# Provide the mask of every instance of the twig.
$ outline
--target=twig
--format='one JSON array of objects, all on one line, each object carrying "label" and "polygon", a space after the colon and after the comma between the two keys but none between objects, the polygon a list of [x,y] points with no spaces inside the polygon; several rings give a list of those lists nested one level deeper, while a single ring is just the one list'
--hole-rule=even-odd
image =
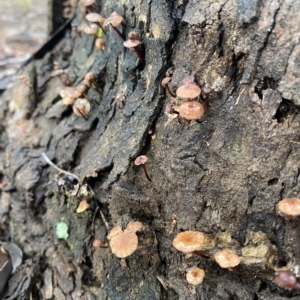
[{"label": "twig", "polygon": [[80,178],[76,175],[72,173],[66,171],[60,168],[53,163],[44,152],[41,155],[46,163],[51,166],[58,171],[74,178],[79,182],[80,182]]},{"label": "twig", "polygon": [[100,214],[103,221],[108,232],[110,230],[110,226],[107,221],[102,211],[99,209]]}]

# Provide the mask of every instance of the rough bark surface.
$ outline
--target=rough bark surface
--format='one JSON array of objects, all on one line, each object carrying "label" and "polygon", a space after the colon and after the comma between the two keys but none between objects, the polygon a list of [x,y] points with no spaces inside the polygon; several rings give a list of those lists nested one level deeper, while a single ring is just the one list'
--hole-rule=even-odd
[{"label": "rough bark surface", "polygon": [[[24,252],[24,263],[10,279],[6,299],[65,299],[300,299],[299,291],[281,289],[273,283],[276,269],[290,269],[299,277],[300,255],[300,220],[287,221],[276,212],[276,204],[285,197],[299,197],[300,97],[299,85],[300,64],[300,2],[289,0],[245,1],[221,0],[133,1],[98,0],[96,7],[106,17],[115,10],[123,15],[127,24],[126,34],[134,29],[141,33],[144,45],[146,66],[139,64],[136,55],[123,47],[122,41],[109,27],[105,36],[106,46],[103,52],[94,47],[94,37],[83,34],[81,38],[67,30],[65,36],[54,49],[41,59],[30,62],[24,69],[15,86],[3,94],[1,100],[1,179],[3,184],[0,201],[0,240],[14,241]],[[160,84],[166,73],[172,74],[171,90],[175,91],[183,79],[194,72],[207,86],[223,88],[222,99],[213,94],[200,122],[183,123],[165,112],[166,104],[172,102],[179,104],[185,101],[167,95]],[[69,69],[74,86],[79,85],[88,71],[97,72],[100,84],[100,94],[90,89],[87,96],[95,101],[88,120],[75,116],[71,108],[63,105],[58,95],[63,86],[58,78],[49,77],[55,60]],[[139,248],[132,255],[122,260],[113,255],[109,249],[93,249],[92,242],[95,237],[105,239],[109,229],[117,225],[125,227],[130,220],[139,220],[146,226],[139,234]],[[172,239],[183,230],[199,230],[215,239],[217,245],[203,252],[209,259],[180,253],[172,247]],[[228,247],[242,257],[242,263],[231,272],[218,266],[212,257],[215,251]],[[201,285],[194,287],[187,284],[185,274],[192,265],[205,269],[205,279]],[[80,185],[47,165],[40,155],[43,151],[60,167],[79,176]],[[147,167],[152,181],[146,179],[142,169],[133,165],[133,161],[140,153],[149,156]],[[58,239],[56,233],[57,224],[62,222],[68,224],[68,239]],[[81,199],[87,199],[91,205],[90,209],[80,214],[75,211]],[[81,15],[78,6],[73,22],[80,23]],[[99,213],[105,216],[108,227]]]}]

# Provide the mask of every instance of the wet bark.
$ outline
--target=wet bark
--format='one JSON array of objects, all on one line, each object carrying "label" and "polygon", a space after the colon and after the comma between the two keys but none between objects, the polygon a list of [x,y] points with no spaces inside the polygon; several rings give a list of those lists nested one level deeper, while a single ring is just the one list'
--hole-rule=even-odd
[{"label": "wet bark", "polygon": [[[1,165],[2,175],[0,239],[14,241],[24,251],[24,263],[10,280],[6,299],[22,299],[32,296],[37,299],[299,299],[299,291],[281,289],[273,283],[275,271],[281,268],[290,269],[298,276],[300,260],[299,243],[300,228],[299,220],[287,221],[276,212],[276,204],[285,197],[299,197],[300,97],[299,73],[300,3],[292,0],[242,1],[134,1],[128,2],[97,0],[97,9],[106,16],[115,10],[123,15],[127,25],[126,34],[133,29],[140,32],[144,46],[146,66],[139,63],[136,55],[123,47],[123,42],[110,28],[104,37],[106,44],[104,52],[94,47],[94,37],[83,34],[81,38],[69,30],[55,48],[41,59],[30,62],[24,69],[15,86],[1,96]],[[173,75],[170,87],[175,92],[182,80],[193,72],[206,85],[223,89],[221,100],[215,93],[210,96],[210,104],[200,122],[185,123],[165,112],[166,104],[173,102],[178,105],[185,101],[170,97],[159,84],[166,74]],[[88,120],[75,115],[70,107],[63,105],[58,93],[63,87],[59,79],[49,77],[55,61],[68,70],[74,86],[79,85],[88,71],[97,72],[100,93],[90,89],[87,96],[92,100],[92,109]],[[95,237],[105,240],[108,230],[118,224],[124,228],[130,220],[139,220],[146,226],[139,234],[138,250],[122,261],[108,249],[93,249],[92,242]],[[197,229],[216,240],[216,246],[203,251],[209,258],[182,254],[171,246],[177,232]],[[218,266],[212,257],[215,252],[227,247],[242,257],[242,263],[231,272]],[[206,270],[203,284],[195,287],[188,285],[185,278],[186,271],[194,265]],[[80,176],[79,182],[49,167],[40,155],[44,152],[59,167]],[[142,169],[132,163],[141,153],[148,156],[147,170],[152,181],[147,180]],[[91,206],[89,210],[79,214],[75,210],[82,199],[87,199]],[[68,224],[67,237],[59,239],[58,224]],[[78,7],[74,22],[80,23],[81,15]]]}]

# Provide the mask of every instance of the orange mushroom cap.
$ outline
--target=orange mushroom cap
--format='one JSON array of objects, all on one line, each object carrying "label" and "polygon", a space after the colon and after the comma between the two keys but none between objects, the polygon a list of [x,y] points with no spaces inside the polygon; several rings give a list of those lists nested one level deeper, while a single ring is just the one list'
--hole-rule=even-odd
[{"label": "orange mushroom cap", "polygon": [[129,40],[131,39],[128,40],[124,42],[123,43],[124,47],[129,48],[134,48],[140,45],[141,43],[141,41],[139,40]]},{"label": "orange mushroom cap", "polygon": [[241,259],[238,255],[233,252],[229,251],[228,249],[224,249],[224,250],[217,252],[214,256],[214,257],[216,261],[220,266],[222,268],[232,268],[240,264],[241,260]]},{"label": "orange mushroom cap", "polygon": [[284,214],[288,217],[295,217],[299,215],[300,215],[300,199],[296,198],[286,198],[282,200],[277,204],[277,206],[278,210],[283,214]]},{"label": "orange mushroom cap", "polygon": [[177,97],[185,99],[191,99],[196,98],[200,95],[201,91],[200,87],[194,84],[184,84],[177,89],[176,93]]},{"label": "orange mushroom cap", "polygon": [[187,282],[193,285],[198,285],[202,283],[204,278],[205,274],[204,270],[203,270],[199,268],[195,267],[193,268],[192,268],[187,272],[186,277]]},{"label": "orange mushroom cap", "polygon": [[185,231],[180,233],[174,238],[174,239],[172,243],[173,247],[180,251],[184,253],[190,253],[200,248],[204,241],[204,235],[202,232],[194,231]]},{"label": "orange mushroom cap", "polygon": [[143,155],[140,155],[142,156],[138,156],[135,160],[134,163],[135,165],[139,165],[144,164],[148,162],[148,160],[147,156]]},{"label": "orange mushroom cap", "polygon": [[105,27],[109,25],[110,24],[114,27],[116,27],[122,23],[124,22],[124,20],[121,14],[117,13],[118,12],[113,12],[104,22],[103,24]]},{"label": "orange mushroom cap", "polygon": [[112,237],[110,241],[110,246],[111,250],[116,256],[120,258],[124,258],[132,254],[137,249],[138,243],[138,238],[136,234],[132,232],[128,231],[124,231]]},{"label": "orange mushroom cap", "polygon": [[179,115],[186,120],[196,120],[200,118],[204,113],[204,108],[202,104],[198,102],[194,101],[189,101],[180,105],[179,110]]}]

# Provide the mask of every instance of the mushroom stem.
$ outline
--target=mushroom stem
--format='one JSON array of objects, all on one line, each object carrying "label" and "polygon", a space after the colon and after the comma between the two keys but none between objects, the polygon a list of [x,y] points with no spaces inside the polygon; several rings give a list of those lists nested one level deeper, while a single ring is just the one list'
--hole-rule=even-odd
[{"label": "mushroom stem", "polygon": [[122,39],[125,41],[126,40],[124,35],[121,33],[117,27],[112,26],[112,24],[110,24],[111,26],[120,37]]},{"label": "mushroom stem", "polygon": [[210,106],[209,101],[209,95],[207,94],[205,94],[205,103],[206,107],[209,107]]},{"label": "mushroom stem", "polygon": [[137,55],[140,62],[145,65],[145,61],[140,50],[141,49],[135,48],[133,48],[134,52],[136,52]]},{"label": "mushroom stem", "polygon": [[201,252],[197,250],[196,250],[194,251],[193,252],[193,253],[203,258],[208,259],[209,257],[205,255]]},{"label": "mushroom stem", "polygon": [[169,84],[166,84],[166,88],[168,92],[171,96],[175,98],[176,96],[171,90],[168,85]]},{"label": "mushroom stem", "polygon": [[87,10],[93,13],[98,13],[98,11],[91,5],[90,5],[86,7]]},{"label": "mushroom stem", "polygon": [[150,181],[152,181],[147,172],[146,167],[143,163],[142,166],[142,167],[144,171],[146,178]]}]

